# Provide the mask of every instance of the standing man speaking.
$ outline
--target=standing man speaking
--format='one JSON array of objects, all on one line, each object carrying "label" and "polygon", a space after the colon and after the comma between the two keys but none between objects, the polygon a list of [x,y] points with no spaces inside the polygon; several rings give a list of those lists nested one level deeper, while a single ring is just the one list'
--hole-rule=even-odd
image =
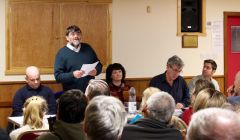
[{"label": "standing man speaking", "polygon": [[82,33],[81,29],[77,26],[76,25],[72,25],[67,28],[66,33],[66,38],[68,42],[67,45],[60,49],[57,54],[55,60],[54,71],[54,75],[57,82],[61,83],[64,91],[71,89],[79,89],[84,92],[88,84],[89,80],[94,79],[96,75],[100,74],[102,70],[102,64],[99,62],[95,68],[88,73],[85,73],[85,71],[81,70],[82,65],[85,64],[91,64],[96,62],[99,61],[95,52],[90,45],[85,43],[81,42]]}]

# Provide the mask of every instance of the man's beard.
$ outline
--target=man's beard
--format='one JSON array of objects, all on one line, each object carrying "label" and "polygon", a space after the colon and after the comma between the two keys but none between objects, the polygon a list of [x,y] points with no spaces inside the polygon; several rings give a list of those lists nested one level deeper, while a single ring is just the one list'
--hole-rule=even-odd
[{"label": "man's beard", "polygon": [[78,40],[74,40],[71,44],[76,47],[80,44],[80,41]]}]

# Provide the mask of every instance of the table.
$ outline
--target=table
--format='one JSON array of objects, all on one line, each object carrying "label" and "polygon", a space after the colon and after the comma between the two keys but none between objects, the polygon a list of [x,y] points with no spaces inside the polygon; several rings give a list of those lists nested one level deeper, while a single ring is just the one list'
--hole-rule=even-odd
[{"label": "table", "polygon": [[[23,124],[23,116],[18,116],[16,117],[8,117],[8,121],[12,123],[13,123],[14,127],[15,130],[16,126],[19,127],[21,127]],[[46,124],[48,124],[48,119],[46,118],[53,117],[57,116],[55,115],[45,115],[43,119],[43,122]]]}]

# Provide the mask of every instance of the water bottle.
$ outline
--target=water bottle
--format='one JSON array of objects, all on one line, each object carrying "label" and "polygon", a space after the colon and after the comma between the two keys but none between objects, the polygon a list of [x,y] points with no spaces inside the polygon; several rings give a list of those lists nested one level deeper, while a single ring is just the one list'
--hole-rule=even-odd
[{"label": "water bottle", "polygon": [[136,103],[136,91],[134,87],[131,87],[129,90],[129,96],[128,109],[128,113],[131,114],[135,114],[137,110]]}]

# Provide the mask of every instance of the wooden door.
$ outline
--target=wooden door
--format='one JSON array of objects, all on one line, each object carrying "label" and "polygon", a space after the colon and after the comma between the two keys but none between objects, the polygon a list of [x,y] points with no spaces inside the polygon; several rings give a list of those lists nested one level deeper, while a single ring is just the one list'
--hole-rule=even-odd
[{"label": "wooden door", "polygon": [[240,69],[240,62],[239,64],[240,56],[240,12],[224,12],[224,61],[225,85],[225,89],[234,83],[235,75]]}]

